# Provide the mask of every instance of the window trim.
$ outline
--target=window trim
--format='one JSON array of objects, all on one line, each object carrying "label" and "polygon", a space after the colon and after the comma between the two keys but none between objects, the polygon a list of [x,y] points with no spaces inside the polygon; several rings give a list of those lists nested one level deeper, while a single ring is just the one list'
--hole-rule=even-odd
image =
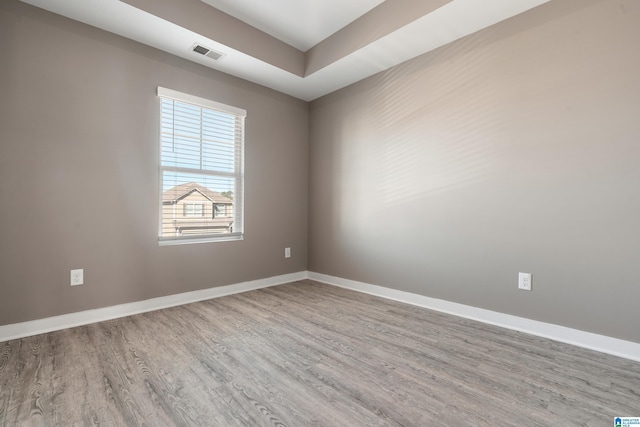
[{"label": "window trim", "polygon": [[[163,224],[163,205],[162,201],[163,187],[163,171],[181,169],[179,168],[167,168],[162,166],[162,120],[159,114],[158,128],[159,132],[158,137],[159,156],[158,161],[159,178],[158,187],[159,208],[158,221],[158,242],[160,246],[186,244],[244,240],[244,187],[245,129],[244,120],[247,115],[246,110],[189,94],[158,86],[157,90],[158,104],[158,112],[162,111],[161,103],[163,98],[194,105],[200,107],[234,115],[242,121],[242,132],[239,142],[239,155],[235,162],[233,176],[235,181],[234,186],[234,194],[238,197],[234,199],[233,214],[234,223],[240,224],[241,231],[214,235],[210,234],[191,236],[177,236],[165,237],[161,236]],[[212,207],[215,211],[215,202]]]},{"label": "window trim", "polygon": [[246,110],[207,99],[158,86],[157,89],[157,94],[159,97],[172,99],[178,101],[185,102],[223,112],[239,116],[243,118],[247,116]]}]

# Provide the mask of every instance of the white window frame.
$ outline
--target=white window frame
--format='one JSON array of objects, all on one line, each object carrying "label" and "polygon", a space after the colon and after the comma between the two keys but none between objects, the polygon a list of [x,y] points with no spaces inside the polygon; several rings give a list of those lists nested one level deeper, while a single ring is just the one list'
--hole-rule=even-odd
[{"label": "white window frame", "polygon": [[[241,122],[240,131],[235,140],[236,153],[233,173],[218,172],[200,169],[166,166],[162,162],[162,119],[159,120],[159,133],[158,137],[159,155],[158,159],[159,169],[159,209],[158,240],[160,245],[169,245],[227,241],[240,240],[244,239],[244,121],[247,115],[246,110],[207,99],[158,86],[157,93],[159,100],[158,106],[159,118],[162,113],[162,98],[170,99],[203,108],[233,115]],[[234,179],[233,220],[233,233],[207,234],[195,236],[162,236],[163,230],[163,183],[165,171],[183,173],[230,177]],[[215,202],[212,207],[215,213]]]}]

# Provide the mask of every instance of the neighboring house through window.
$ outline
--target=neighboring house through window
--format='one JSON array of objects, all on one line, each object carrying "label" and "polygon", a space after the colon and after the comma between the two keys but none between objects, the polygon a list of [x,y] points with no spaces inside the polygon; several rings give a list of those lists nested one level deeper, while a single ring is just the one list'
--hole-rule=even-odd
[{"label": "neighboring house through window", "polygon": [[[208,237],[213,234],[226,235],[233,233],[234,225],[233,200],[194,182],[190,182],[173,187],[163,192],[162,199],[163,237],[198,236],[205,232]],[[223,210],[227,215],[218,214],[219,209]]]},{"label": "neighboring house through window", "polygon": [[160,133],[160,214],[159,239],[161,243],[228,240],[243,239],[243,171],[244,119],[247,114],[244,110],[163,88],[158,86],[161,118]]}]

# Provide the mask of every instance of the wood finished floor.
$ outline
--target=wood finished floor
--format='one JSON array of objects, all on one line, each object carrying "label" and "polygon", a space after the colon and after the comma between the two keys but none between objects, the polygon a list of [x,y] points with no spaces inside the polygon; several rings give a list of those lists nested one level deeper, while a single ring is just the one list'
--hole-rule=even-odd
[{"label": "wood finished floor", "polygon": [[468,320],[309,281],[304,281],[66,330],[0,343],[0,425],[104,426],[167,425],[246,426],[612,426],[614,416],[640,416],[640,364],[631,361]]}]

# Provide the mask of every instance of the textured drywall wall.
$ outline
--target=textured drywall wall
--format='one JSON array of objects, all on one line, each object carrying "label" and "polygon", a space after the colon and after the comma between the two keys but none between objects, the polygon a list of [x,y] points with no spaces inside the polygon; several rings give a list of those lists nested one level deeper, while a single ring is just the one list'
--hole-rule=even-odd
[{"label": "textured drywall wall", "polygon": [[[308,103],[278,93],[183,60],[86,25],[11,0],[0,3],[0,319],[1,325],[280,275],[307,269]],[[159,104],[155,89],[158,85],[246,109],[245,210],[245,237],[243,241],[159,247],[157,240],[158,220],[158,136]],[[84,268],[84,286],[69,287],[69,269]],[[284,260],[284,246],[292,247],[293,258]]]},{"label": "textured drywall wall", "polygon": [[[640,3],[635,1],[562,0],[549,3],[315,101],[310,106],[310,201],[309,270],[629,340],[640,343],[637,309],[640,293],[638,270],[640,263],[640,82]],[[517,290],[518,272],[533,272],[533,292]]]}]

